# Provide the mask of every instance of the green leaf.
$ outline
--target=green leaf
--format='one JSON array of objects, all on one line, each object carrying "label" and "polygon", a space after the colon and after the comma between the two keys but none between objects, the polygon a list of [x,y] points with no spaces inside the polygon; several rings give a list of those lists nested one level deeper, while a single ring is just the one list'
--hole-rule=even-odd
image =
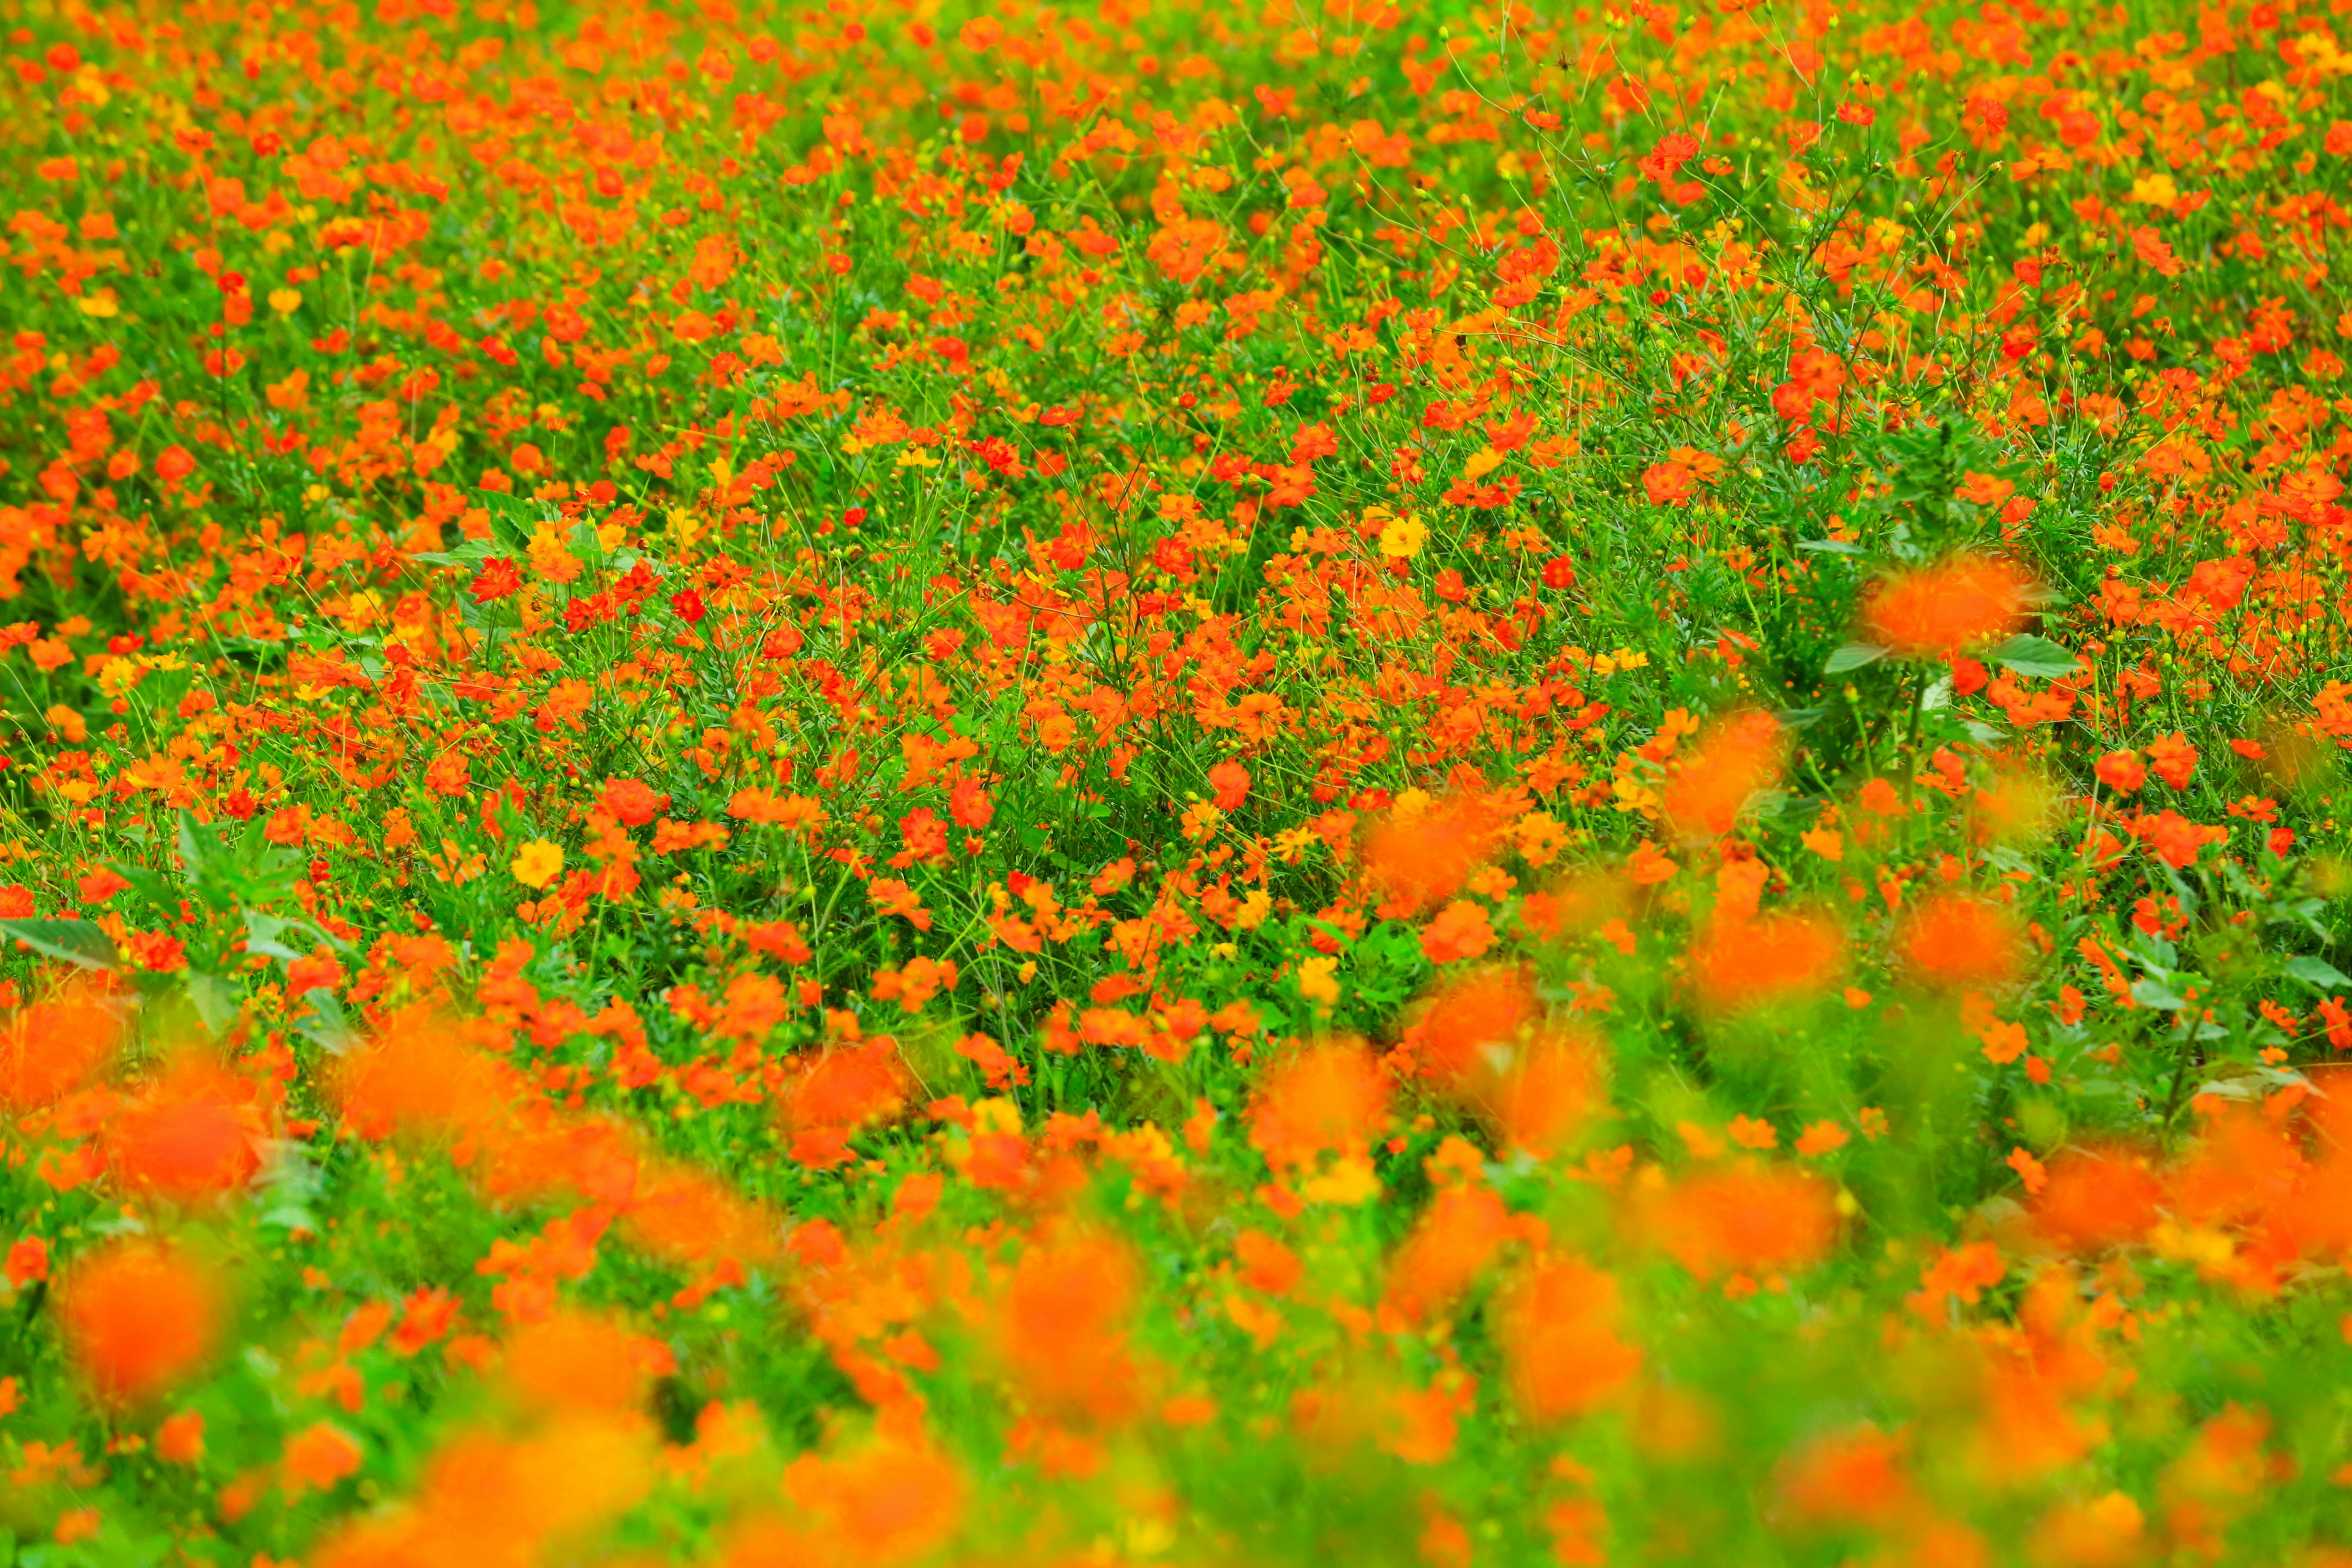
[{"label": "green leaf", "polygon": [[2013,673],[2037,679],[2055,679],[2074,673],[2080,662],[2079,656],[2045,637],[2032,634],[2018,634],[1990,651],[1990,657]]},{"label": "green leaf", "polygon": [[2330,989],[2352,984],[2352,976],[2348,976],[2323,959],[2308,955],[2302,955],[2292,959],[2284,965],[2284,973],[2289,976],[2325,989]]},{"label": "green leaf", "polygon": [[46,920],[0,919],[0,934],[12,937],[41,953],[90,969],[114,970],[119,967],[115,943],[93,922],[56,919]]},{"label": "green leaf", "polygon": [[299,922],[248,910],[246,920],[246,950],[247,953],[280,959],[290,963],[306,955],[306,951],[294,948],[277,940],[282,931],[301,931]]},{"label": "green leaf", "polygon": [[467,539],[452,550],[444,552],[421,552],[408,556],[411,561],[427,564],[443,565],[472,564],[501,556],[509,547],[494,539]]},{"label": "green leaf", "polygon": [[1824,666],[1825,673],[1835,675],[1870,665],[1885,658],[1889,650],[1884,647],[1864,643],[1851,643],[1843,646],[1832,654]]},{"label": "green leaf", "polygon": [[2165,983],[2153,979],[2144,979],[2132,983],[2129,993],[2135,1002],[2148,1008],[2168,1011],[2183,1009],[2187,1005],[2186,1000]]},{"label": "green leaf", "polygon": [[474,492],[489,514],[498,543],[507,551],[520,552],[527,549],[530,541],[548,514],[540,504],[508,492],[481,489]]},{"label": "green leaf", "polygon": [[1832,553],[1849,555],[1861,555],[1866,553],[1864,547],[1858,543],[1847,540],[1801,540],[1797,547],[1807,552]]},{"label": "green leaf", "polygon": [[203,838],[196,831],[196,824],[191,813],[183,808],[176,815],[176,837],[178,853],[191,881],[201,882],[207,879],[208,858]]},{"label": "green leaf", "polygon": [[303,997],[311,1010],[294,1023],[297,1032],[312,1040],[332,1056],[345,1055],[356,1041],[340,1001],[331,990],[321,987],[304,992]]}]

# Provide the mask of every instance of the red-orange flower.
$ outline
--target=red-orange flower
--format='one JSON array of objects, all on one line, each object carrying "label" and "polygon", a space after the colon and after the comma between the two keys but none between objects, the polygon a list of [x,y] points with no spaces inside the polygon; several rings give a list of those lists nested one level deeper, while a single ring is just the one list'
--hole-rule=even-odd
[{"label": "red-orange flower", "polygon": [[119,1017],[92,990],[76,986],[22,1009],[0,1027],[0,1110],[18,1114],[49,1102],[86,1081],[110,1059],[121,1035]]},{"label": "red-orange flower", "polygon": [[1482,1100],[1507,1151],[1547,1158],[1564,1152],[1603,1100],[1602,1052],[1598,1042],[1580,1033],[1557,1028],[1540,1028],[1512,1055]]},{"label": "red-orange flower", "polygon": [[60,1291],[59,1321],[68,1355],[102,1398],[118,1403],[139,1402],[169,1389],[198,1368],[210,1356],[225,1323],[226,1297],[214,1273],[183,1250],[154,1240],[137,1238],[118,1242],[75,1267]]},{"label": "red-orange flower", "polygon": [[1707,1279],[1730,1272],[1776,1273],[1806,1267],[1825,1256],[1836,1236],[1837,1221],[1829,1184],[1803,1172],[1743,1164],[1731,1169],[1700,1172],[1679,1182],[1648,1215],[1655,1243],[1699,1279]]},{"label": "red-orange flower", "polygon": [[259,1166],[255,1144],[264,1131],[250,1085],[215,1065],[190,1056],[145,1088],[104,1131],[110,1165],[125,1183],[183,1201],[212,1196],[243,1185]]},{"label": "red-orange flower", "polygon": [[1460,1086],[1485,1065],[1486,1053],[1508,1049],[1541,1011],[1527,973],[1514,966],[1484,967],[1439,985],[1426,996],[1413,1023],[1405,1029],[1402,1043],[1412,1051],[1420,1075],[1446,1086]]},{"label": "red-orange flower", "polygon": [[1741,921],[1714,921],[1695,940],[1688,953],[1690,983],[1702,1005],[1717,1012],[1732,1013],[1813,995],[1831,984],[1843,967],[1844,941],[1836,925],[1822,916],[1780,911]]},{"label": "red-orange flower", "polygon": [[1367,880],[1389,903],[1412,912],[1433,908],[1452,899],[1493,851],[1500,824],[1499,816],[1486,801],[1473,795],[1458,795],[1426,805],[1417,813],[1394,816],[1370,833],[1364,844],[1363,870]]},{"label": "red-orange flower", "polygon": [[1507,1385],[1515,1403],[1531,1420],[1551,1424],[1587,1413],[1629,1382],[1643,1363],[1643,1352],[1619,1337],[1620,1310],[1616,1279],[1580,1258],[1562,1256],[1535,1262],[1506,1289],[1497,1303],[1497,1333],[1506,1359]]},{"label": "red-orange flower", "polygon": [[1387,1088],[1371,1055],[1354,1044],[1334,1043],[1313,1047],[1266,1072],[1251,1104],[1249,1141],[1276,1170],[1309,1163],[1321,1153],[1359,1154],[1385,1121]]},{"label": "red-orange flower", "polygon": [[1124,1247],[1109,1238],[1087,1233],[1034,1239],[1015,1267],[996,1315],[996,1345],[1011,1377],[1025,1397],[1056,1416],[1111,1420],[1133,1409],[1138,1396],[1127,1341],[1128,1323],[1139,1281],[1135,1262]]},{"label": "red-orange flower", "polygon": [[2026,619],[2031,580],[2016,564],[2002,559],[1963,555],[1882,582],[1864,607],[1864,623],[1868,639],[1903,657],[1948,656],[2017,631]]},{"label": "red-orange flower", "polygon": [[1911,978],[1935,988],[1951,990],[2007,984],[2015,979],[2023,962],[2022,937],[2015,919],[2004,908],[1962,893],[1941,893],[1925,900],[1909,910],[1896,931],[1896,947]]},{"label": "red-orange flower", "polygon": [[2163,1194],[2162,1182],[2143,1158],[2120,1150],[2070,1150],[2048,1161],[2044,1184],[2031,1207],[2036,1226],[2058,1245],[2074,1252],[2093,1252],[2139,1239],[2155,1225]]},{"label": "red-orange flower", "polygon": [[1750,710],[1720,721],[1693,751],[1677,759],[1661,793],[1661,810],[1677,836],[1689,842],[1713,840],[1731,831],[1757,795],[1778,782],[1786,747],[1778,721],[1769,714]]}]

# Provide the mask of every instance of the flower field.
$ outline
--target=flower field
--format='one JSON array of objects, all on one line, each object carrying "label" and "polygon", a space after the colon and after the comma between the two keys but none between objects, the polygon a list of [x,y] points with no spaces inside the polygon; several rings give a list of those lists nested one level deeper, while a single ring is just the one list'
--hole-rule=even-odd
[{"label": "flower field", "polygon": [[2352,3],[1906,5],[1820,0],[806,5],[5,0],[0,16],[0,1565],[696,1564],[716,1568],[1706,1563],[1943,1568],[2352,1563]]}]

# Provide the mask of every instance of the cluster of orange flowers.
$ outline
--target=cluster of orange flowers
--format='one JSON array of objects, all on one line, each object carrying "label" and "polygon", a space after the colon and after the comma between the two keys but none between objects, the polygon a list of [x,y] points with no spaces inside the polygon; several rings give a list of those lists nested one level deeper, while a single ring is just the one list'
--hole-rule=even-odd
[{"label": "cluster of orange flowers", "polygon": [[2352,1561],[2339,1372],[2352,1373],[2352,1157],[2333,1079],[2352,1041],[2351,867],[2333,795],[2352,729],[2346,654],[2352,52],[2339,6],[2287,0],[2172,15],[1607,3],[1459,16],[1409,0],[1258,13],[1148,0],[1087,9],[381,0],[363,7],[131,2],[33,9],[5,21],[7,327],[0,355],[0,1538],[28,1563],[859,1564],[1219,1562],[2024,1563]]}]

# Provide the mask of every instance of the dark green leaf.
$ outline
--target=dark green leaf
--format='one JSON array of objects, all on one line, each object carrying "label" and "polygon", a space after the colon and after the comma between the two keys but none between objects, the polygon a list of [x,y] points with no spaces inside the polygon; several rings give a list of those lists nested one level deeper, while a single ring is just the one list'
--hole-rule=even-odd
[{"label": "dark green leaf", "polygon": [[115,944],[98,926],[89,921],[59,920],[0,919],[0,931],[44,954],[88,968],[111,970],[119,967]]},{"label": "dark green leaf", "polygon": [[2018,634],[1990,651],[1989,657],[2013,673],[2035,679],[2056,679],[2073,673],[2081,662],[2078,656],[2049,639],[2033,634]]},{"label": "dark green leaf", "polygon": [[1881,646],[1864,643],[1853,643],[1843,646],[1832,653],[1824,666],[1825,673],[1834,675],[1868,666],[1885,658],[1890,650]]}]

